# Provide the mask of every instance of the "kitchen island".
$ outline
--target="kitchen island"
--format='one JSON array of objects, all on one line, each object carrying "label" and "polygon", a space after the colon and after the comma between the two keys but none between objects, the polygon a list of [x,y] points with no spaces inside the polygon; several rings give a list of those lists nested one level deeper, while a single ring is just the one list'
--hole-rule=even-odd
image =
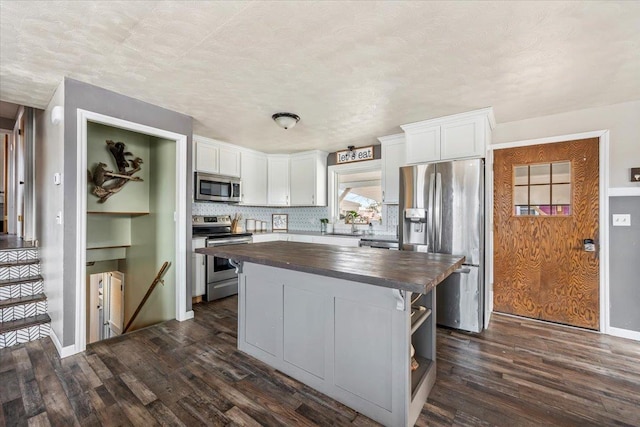
[{"label": "kitchen island", "polygon": [[[464,257],[446,255],[288,242],[267,242],[255,244],[197,249],[199,253],[227,258],[237,264],[239,275],[238,348],[262,361],[349,406],[367,416],[388,426],[409,426],[414,424],[435,381],[435,287],[463,264]],[[411,352],[412,346],[415,350],[413,370]]]}]

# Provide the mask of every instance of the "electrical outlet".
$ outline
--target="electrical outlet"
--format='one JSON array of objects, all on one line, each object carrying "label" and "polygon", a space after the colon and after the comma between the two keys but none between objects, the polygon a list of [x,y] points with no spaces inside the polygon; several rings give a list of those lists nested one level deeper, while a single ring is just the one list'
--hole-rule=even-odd
[{"label": "electrical outlet", "polygon": [[630,214],[613,214],[612,217],[613,226],[629,226],[631,225],[630,220]]}]

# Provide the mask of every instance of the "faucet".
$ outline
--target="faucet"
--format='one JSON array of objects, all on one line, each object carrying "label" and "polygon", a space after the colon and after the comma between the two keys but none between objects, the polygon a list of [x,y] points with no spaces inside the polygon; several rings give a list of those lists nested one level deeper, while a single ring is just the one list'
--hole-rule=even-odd
[{"label": "faucet", "polygon": [[357,233],[357,230],[355,222],[356,213],[352,211],[348,212],[346,215],[347,222],[351,217],[351,233],[353,234]]}]

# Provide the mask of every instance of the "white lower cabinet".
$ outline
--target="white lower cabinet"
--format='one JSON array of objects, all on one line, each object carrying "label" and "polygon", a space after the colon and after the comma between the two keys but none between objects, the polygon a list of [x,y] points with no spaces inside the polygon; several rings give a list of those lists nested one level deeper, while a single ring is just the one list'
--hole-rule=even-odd
[{"label": "white lower cabinet", "polygon": [[343,246],[350,247],[359,247],[360,238],[340,237],[328,236],[324,236],[313,236],[312,243],[331,245]]},{"label": "white lower cabinet", "polygon": [[[192,252],[192,297],[202,296],[205,294],[206,276],[206,256],[198,253]],[[205,246],[205,238],[192,238],[192,245],[193,249],[204,248]]]},{"label": "white lower cabinet", "polygon": [[358,247],[359,245],[360,239],[355,237],[340,237],[327,235],[297,234],[294,231],[289,233],[277,233],[255,234],[253,236],[253,243],[280,241],[286,241],[304,243],[310,243],[332,245],[352,247]]},{"label": "white lower cabinet", "polygon": [[313,237],[309,235],[303,235],[292,234],[288,235],[288,241],[292,242],[307,243],[312,243],[313,239]]},{"label": "white lower cabinet", "polygon": [[252,237],[252,242],[254,243],[271,242],[275,241],[286,240],[287,235],[285,234],[272,233],[268,233],[266,234],[254,234]]}]

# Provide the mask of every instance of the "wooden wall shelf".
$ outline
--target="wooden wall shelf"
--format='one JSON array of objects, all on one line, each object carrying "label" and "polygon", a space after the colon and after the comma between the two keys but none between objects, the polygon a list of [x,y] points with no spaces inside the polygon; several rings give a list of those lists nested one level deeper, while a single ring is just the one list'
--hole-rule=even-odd
[{"label": "wooden wall shelf", "polygon": [[87,214],[98,215],[121,215],[138,216],[149,215],[149,212],[111,212],[91,211],[87,211]]}]

